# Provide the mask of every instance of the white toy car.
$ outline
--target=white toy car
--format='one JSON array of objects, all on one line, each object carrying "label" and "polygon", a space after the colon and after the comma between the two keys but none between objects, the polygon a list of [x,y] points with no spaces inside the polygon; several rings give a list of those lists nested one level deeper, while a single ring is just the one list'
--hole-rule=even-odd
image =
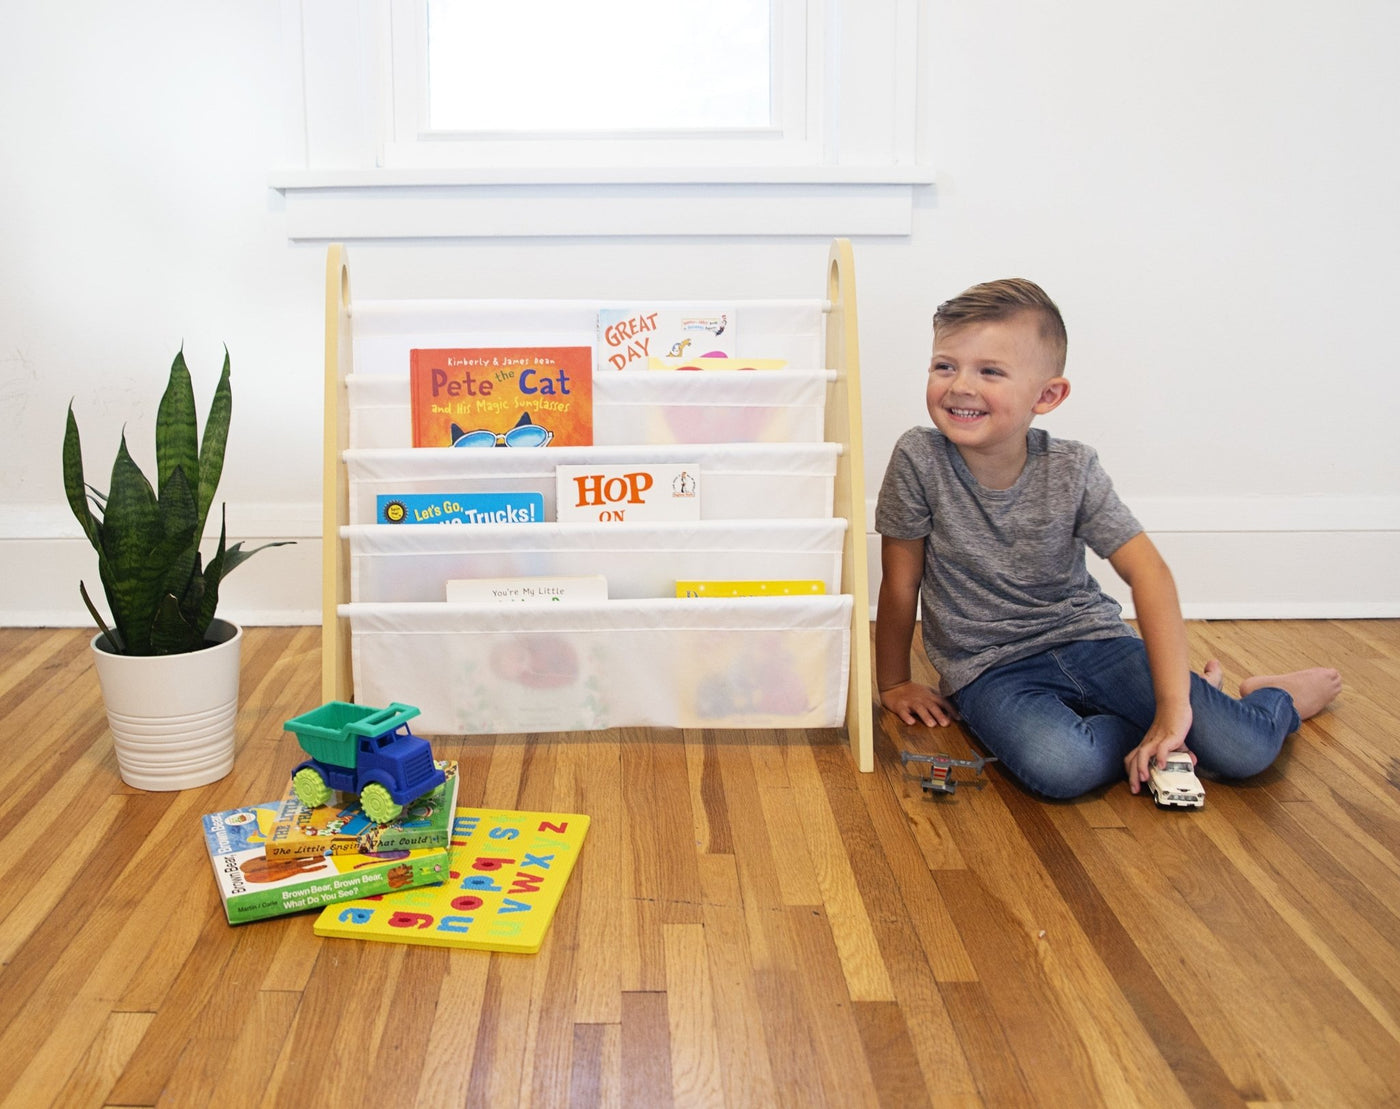
[{"label": "white toy car", "polygon": [[1150,766],[1148,786],[1158,806],[1165,807],[1200,808],[1204,806],[1204,790],[1194,771],[1194,762],[1188,751],[1180,750],[1167,755],[1165,767],[1158,767],[1155,762]]}]

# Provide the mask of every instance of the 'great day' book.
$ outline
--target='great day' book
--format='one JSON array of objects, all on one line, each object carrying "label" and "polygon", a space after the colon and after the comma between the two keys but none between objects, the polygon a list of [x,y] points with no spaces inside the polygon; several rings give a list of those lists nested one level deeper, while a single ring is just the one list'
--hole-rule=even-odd
[{"label": "'great day' book", "polygon": [[459,349],[413,349],[410,353],[412,444],[417,447],[509,448],[592,444],[592,350],[587,346],[568,347],[502,347]]},{"label": "'great day' book", "polygon": [[576,861],[591,820],[587,815],[459,808],[454,823],[450,877],[441,884],[326,907],[313,925],[316,935],[425,945],[527,953],[538,952]]},{"label": "'great day' book", "polygon": [[735,351],[735,310],[728,307],[714,308],[634,305],[622,307],[605,307],[598,310],[598,370],[648,369],[648,359],[654,357],[679,358],[706,355],[732,355]]},{"label": "'great day' book", "polygon": [[436,765],[445,772],[445,781],[427,795],[411,803],[398,818],[382,825],[367,817],[354,796],[335,793],[331,802],[312,809],[299,801],[289,784],[264,849],[269,860],[298,858],[326,854],[376,853],[410,849],[447,847],[459,783],[456,760],[439,760]]},{"label": "'great day' book", "polygon": [[266,858],[265,847],[279,808],[278,802],[268,802],[202,816],[206,845],[228,922],[237,924],[315,908],[338,901],[385,893],[442,881],[448,872],[449,848],[443,847],[368,855],[356,853],[285,860]]}]

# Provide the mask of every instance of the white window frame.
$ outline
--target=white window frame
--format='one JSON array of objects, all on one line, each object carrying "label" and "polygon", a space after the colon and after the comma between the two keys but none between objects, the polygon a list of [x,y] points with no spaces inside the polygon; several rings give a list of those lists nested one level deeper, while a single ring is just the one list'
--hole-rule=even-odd
[{"label": "white window frame", "polygon": [[288,121],[286,168],[273,172],[271,184],[285,199],[289,238],[299,240],[546,235],[845,235],[910,233],[915,191],[934,182],[917,135],[919,0],[779,0],[776,34],[779,78],[774,129],[755,134],[715,133],[682,136],[471,136],[451,139],[423,133],[426,103],[425,0],[282,0]]}]

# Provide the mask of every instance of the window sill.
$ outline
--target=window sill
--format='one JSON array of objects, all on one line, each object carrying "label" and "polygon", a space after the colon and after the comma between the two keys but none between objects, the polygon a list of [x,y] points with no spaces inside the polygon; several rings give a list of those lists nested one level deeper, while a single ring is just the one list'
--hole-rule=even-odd
[{"label": "window sill", "polygon": [[284,198],[288,238],[295,241],[336,241],[369,239],[585,236],[838,236],[911,234],[915,191],[933,186],[933,170],[924,166],[860,167],[539,167],[458,169],[297,170],[273,174],[269,185]]}]

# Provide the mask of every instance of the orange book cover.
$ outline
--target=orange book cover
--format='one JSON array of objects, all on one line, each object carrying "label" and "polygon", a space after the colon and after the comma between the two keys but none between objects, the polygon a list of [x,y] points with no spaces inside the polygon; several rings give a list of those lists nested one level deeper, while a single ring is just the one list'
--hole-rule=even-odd
[{"label": "orange book cover", "polygon": [[419,447],[502,447],[592,444],[592,384],[593,354],[590,346],[571,347],[503,347],[451,349],[415,349],[409,354],[413,445]]}]

